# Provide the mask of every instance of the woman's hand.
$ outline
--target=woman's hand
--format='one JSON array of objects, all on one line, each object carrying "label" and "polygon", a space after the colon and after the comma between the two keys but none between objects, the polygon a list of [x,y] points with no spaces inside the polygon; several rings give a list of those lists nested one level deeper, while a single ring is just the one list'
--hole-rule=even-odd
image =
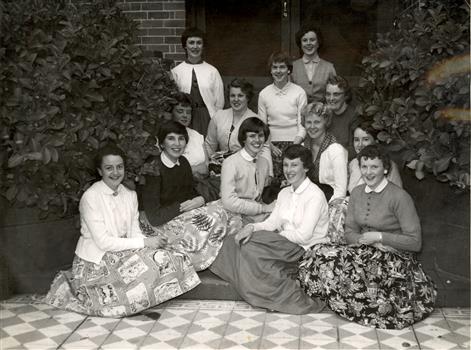
[{"label": "woman's hand", "polygon": [[271,150],[274,156],[277,157],[281,157],[282,153],[281,149],[276,146],[272,143],[269,145],[271,146]]},{"label": "woman's hand", "polygon": [[276,202],[276,200],[271,203],[269,204],[262,204],[262,212],[265,213],[271,213],[274,209]]},{"label": "woman's hand", "polygon": [[201,195],[190,200],[185,201],[180,204],[180,212],[184,212],[189,211],[193,209],[199,208],[205,204],[205,201],[203,197]]},{"label": "woman's hand", "polygon": [[370,231],[362,233],[357,242],[361,244],[372,245],[376,243],[382,243],[382,233],[377,231]]},{"label": "woman's hand", "polygon": [[240,245],[247,243],[250,239],[254,231],[254,229],[253,225],[249,224],[248,224],[234,236],[234,238],[237,244]]},{"label": "woman's hand", "polygon": [[161,248],[166,246],[168,242],[167,237],[157,236],[150,236],[152,237],[148,237],[144,238],[144,246],[149,248],[156,249]]}]

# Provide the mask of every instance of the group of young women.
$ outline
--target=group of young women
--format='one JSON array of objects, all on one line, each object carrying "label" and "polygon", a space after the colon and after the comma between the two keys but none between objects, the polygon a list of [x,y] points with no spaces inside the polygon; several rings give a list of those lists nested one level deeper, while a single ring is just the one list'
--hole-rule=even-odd
[{"label": "group of young women", "polygon": [[309,25],[301,28],[295,37],[303,56],[293,63],[285,53],[274,53],[268,61],[273,82],[259,93],[257,114],[247,107],[253,95],[253,85],[242,79],[235,79],[228,85],[229,108],[224,109],[223,83],[217,69],[203,60],[204,33],[194,28],[187,29],[181,36],[187,59],[171,71],[180,91],[169,120],[163,122],[156,136],[161,155],[148,159],[136,193],[122,185],[125,174],[125,154],[114,145],[105,146],[98,152],[96,166],[101,178],[85,192],[80,202],[81,234],[72,268],[57,275],[45,300],[55,306],[92,315],[117,317],[134,314],[186,292],[200,283],[196,272],[207,268],[232,284],[243,299],[253,305],[284,313],[301,314],[321,311],[326,305],[340,316],[367,326],[400,329],[424,318],[433,311],[437,290],[413,255],[421,249],[421,227],[413,201],[403,189],[398,167],[376,143],[376,133],[368,120],[356,115],[348,82],[337,74],[333,65],[318,56],[321,40],[319,29]]}]

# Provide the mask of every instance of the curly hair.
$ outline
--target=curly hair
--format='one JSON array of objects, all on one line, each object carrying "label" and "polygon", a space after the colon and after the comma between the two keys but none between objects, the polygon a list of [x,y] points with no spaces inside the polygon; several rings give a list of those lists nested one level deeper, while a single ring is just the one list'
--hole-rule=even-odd
[{"label": "curly hair", "polygon": [[331,123],[332,119],[332,114],[331,110],[327,107],[327,105],[320,102],[313,102],[305,106],[301,112],[302,119],[302,123],[304,126],[306,117],[314,115],[321,117],[326,121],[326,127],[329,127]]}]

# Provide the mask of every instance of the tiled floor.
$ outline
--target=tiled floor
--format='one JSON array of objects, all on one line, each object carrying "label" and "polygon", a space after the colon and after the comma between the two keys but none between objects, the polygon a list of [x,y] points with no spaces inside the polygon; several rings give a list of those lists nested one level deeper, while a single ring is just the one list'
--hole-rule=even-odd
[{"label": "tiled floor", "polygon": [[[32,296],[20,296],[0,303],[0,349],[137,349],[313,349],[470,349],[470,309],[439,309],[427,319],[407,329],[399,331],[378,330],[361,326],[344,320],[329,312],[299,316],[276,313],[267,313],[264,309],[253,308],[244,302],[173,300],[139,316],[117,319],[90,317],[55,309],[40,302],[40,298]],[[159,312],[162,316],[157,320],[153,319],[152,312]]]}]

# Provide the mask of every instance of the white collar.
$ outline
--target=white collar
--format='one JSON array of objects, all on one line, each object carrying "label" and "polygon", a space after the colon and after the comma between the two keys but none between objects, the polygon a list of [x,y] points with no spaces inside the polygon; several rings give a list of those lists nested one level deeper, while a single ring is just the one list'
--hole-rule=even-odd
[{"label": "white collar", "polygon": [[370,188],[367,184],[365,187],[365,193],[370,193],[372,192],[379,193],[384,190],[388,183],[388,181],[385,176],[382,181],[374,189]]},{"label": "white collar", "polygon": [[122,184],[119,184],[119,185],[116,191],[113,191],[102,179],[100,182],[99,180],[100,188],[100,189],[104,194],[116,196],[123,191],[124,187]]},{"label": "white collar", "polygon": [[245,149],[246,148],[242,148],[240,152],[242,157],[243,158],[249,162],[255,163],[257,159],[256,157],[252,157]]},{"label": "white collar", "polygon": [[178,165],[179,167],[180,163],[178,159],[175,163],[170,159],[168,157],[165,153],[166,152],[162,151],[160,156],[161,158],[162,163],[167,167],[169,168],[173,168],[176,165]]},{"label": "white collar", "polygon": [[307,64],[311,62],[315,63],[319,63],[320,62],[320,58],[317,54],[314,58],[307,58],[307,57],[303,55],[302,59],[303,61],[303,63]]},{"label": "white collar", "polygon": [[307,176],[306,177],[303,181],[298,187],[295,191],[292,185],[290,186],[291,192],[296,194],[300,194],[306,189],[310,182],[311,182]]},{"label": "white collar", "polygon": [[292,83],[289,80],[290,79],[289,77],[287,82],[281,89],[273,83],[274,84],[272,84],[275,90],[275,94],[278,95],[286,95],[287,93],[287,91]]}]

